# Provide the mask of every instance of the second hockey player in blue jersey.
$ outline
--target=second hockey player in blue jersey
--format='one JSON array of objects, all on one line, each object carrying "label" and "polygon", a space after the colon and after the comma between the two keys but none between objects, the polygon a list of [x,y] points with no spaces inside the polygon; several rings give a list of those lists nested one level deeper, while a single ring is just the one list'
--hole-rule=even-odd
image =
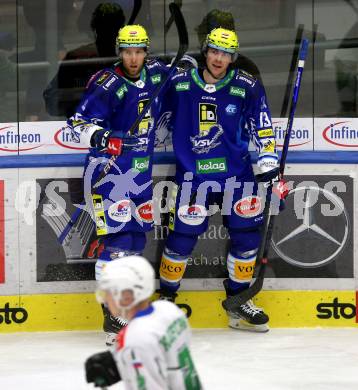
[{"label": "second hockey player in blue jersey", "polygon": [[[206,69],[194,69],[172,76],[170,89],[166,97],[166,101],[172,114],[173,145],[176,159],[176,186],[170,218],[170,231],[162,258],[160,270],[161,298],[174,300],[186,267],[187,261],[197,241],[199,235],[206,231],[213,203],[220,205],[224,223],[230,235],[230,247],[227,259],[229,278],[223,282],[228,295],[235,295],[248,287],[253,275],[256,257],[261,238],[260,230],[263,220],[262,212],[266,201],[258,192],[257,178],[255,178],[248,149],[250,138],[256,147],[258,154],[258,166],[260,173],[259,181],[270,182],[278,176],[275,136],[272,127],[271,116],[262,84],[251,75],[239,69],[231,69],[230,65],[236,58],[238,50],[238,40],[235,32],[227,29],[216,28],[208,35],[202,50],[206,60]],[[230,326],[237,328],[258,331],[267,331],[269,318],[262,309],[255,307],[250,300],[234,312],[228,312]]]}]

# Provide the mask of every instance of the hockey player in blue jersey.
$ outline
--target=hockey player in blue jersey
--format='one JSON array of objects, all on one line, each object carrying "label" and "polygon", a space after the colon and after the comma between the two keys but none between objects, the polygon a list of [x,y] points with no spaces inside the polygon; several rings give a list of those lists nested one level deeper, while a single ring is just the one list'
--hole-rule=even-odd
[{"label": "hockey player in blue jersey", "polygon": [[[145,233],[153,228],[151,172],[155,125],[159,111],[158,101],[154,102],[133,134],[128,134],[128,131],[167,71],[165,66],[155,61],[146,61],[149,39],[144,28],[139,25],[128,25],[119,30],[117,41],[119,60],[113,67],[101,70],[91,78],[75,114],[68,122],[72,130],[73,139],[90,148],[84,171],[84,182],[86,201],[92,205],[97,234],[103,247],[95,266],[96,280],[100,279],[102,268],[110,261],[119,259],[124,256],[142,253],[146,242]],[[112,344],[116,333],[126,323],[120,319],[111,317],[107,309],[103,307],[105,319],[104,330],[107,335],[107,344]],[[119,155],[105,177],[97,184],[98,176],[112,155]]]},{"label": "hockey player in blue jersey", "polygon": [[[228,296],[237,294],[248,287],[253,276],[255,261],[261,238],[260,230],[263,220],[264,197],[259,195],[257,180],[269,183],[278,177],[278,157],[276,152],[275,137],[272,127],[270,110],[267,104],[264,88],[259,81],[249,74],[239,69],[231,69],[230,64],[235,61],[238,51],[238,38],[234,31],[221,28],[216,28],[209,33],[202,48],[206,61],[205,69],[194,69],[174,75],[171,79],[170,89],[165,100],[173,114],[172,118],[173,144],[176,161],[176,187],[174,191],[169,226],[170,230],[162,257],[160,269],[160,298],[174,301],[190,255],[197,241],[199,235],[206,231],[208,224],[208,217],[215,203],[220,205],[224,223],[230,235],[230,245],[227,261],[229,278],[223,282]],[[268,330],[268,316],[250,300],[234,311],[228,313],[230,327],[263,332]],[[251,138],[258,152],[258,167],[260,171],[258,179],[254,177],[248,146]]]}]

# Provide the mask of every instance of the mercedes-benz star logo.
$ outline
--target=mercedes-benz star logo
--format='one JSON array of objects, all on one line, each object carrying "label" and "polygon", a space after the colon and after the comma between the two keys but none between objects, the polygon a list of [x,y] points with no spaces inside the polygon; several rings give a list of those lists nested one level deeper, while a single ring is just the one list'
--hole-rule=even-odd
[{"label": "mercedes-benz star logo", "polygon": [[[272,246],[276,253],[284,260],[288,263],[303,268],[313,268],[322,266],[333,261],[344,248],[348,238],[350,225],[347,211],[341,199],[336,195],[330,191],[319,187],[308,186],[296,187],[291,191],[288,200],[289,205],[292,213],[292,218],[286,217],[279,219],[279,226],[275,228],[275,232],[271,240]],[[328,202],[335,207],[334,215],[324,215],[322,206]],[[298,198],[297,195],[302,196],[304,200],[302,213],[297,212],[297,203],[295,206],[293,201]],[[298,194],[299,191],[304,191],[304,194]],[[297,221],[301,222],[297,227]]]}]

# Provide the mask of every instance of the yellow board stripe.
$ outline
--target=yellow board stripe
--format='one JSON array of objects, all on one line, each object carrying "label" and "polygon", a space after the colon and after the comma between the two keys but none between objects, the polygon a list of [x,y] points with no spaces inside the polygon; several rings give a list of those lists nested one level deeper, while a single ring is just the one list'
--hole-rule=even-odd
[{"label": "yellow board stripe", "polygon": [[[0,333],[15,332],[81,330],[90,330],[101,329],[102,323],[102,313],[93,293],[86,294],[49,294],[39,295],[5,296],[0,297]],[[358,327],[355,314],[356,300],[356,291],[262,291],[255,300],[256,305],[264,308],[270,318],[269,327]],[[189,320],[192,327],[197,328],[227,328],[227,316],[221,305],[224,295],[222,291],[185,291],[179,293],[176,303],[187,313],[191,313]],[[318,312],[317,305],[321,305]],[[318,318],[319,315],[326,318]],[[22,322],[27,315],[27,319]]]}]

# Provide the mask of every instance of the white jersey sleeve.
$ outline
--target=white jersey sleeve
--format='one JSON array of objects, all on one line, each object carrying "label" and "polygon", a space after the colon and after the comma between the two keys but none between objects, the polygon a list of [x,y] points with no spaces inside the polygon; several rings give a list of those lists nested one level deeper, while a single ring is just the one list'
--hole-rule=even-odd
[{"label": "white jersey sleeve", "polygon": [[176,306],[170,302],[158,301],[153,303],[150,310],[131,321],[125,330],[121,332],[118,343],[118,347],[115,355],[120,374],[125,384],[127,390],[201,390],[202,388],[189,350],[190,332],[187,320],[183,312]]}]

